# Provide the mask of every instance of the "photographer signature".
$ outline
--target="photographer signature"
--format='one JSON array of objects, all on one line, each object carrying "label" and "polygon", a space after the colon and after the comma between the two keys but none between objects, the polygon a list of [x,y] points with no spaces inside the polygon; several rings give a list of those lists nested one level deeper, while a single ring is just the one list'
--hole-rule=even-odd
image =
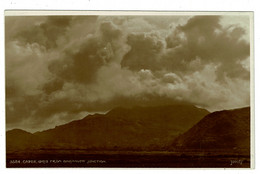
[{"label": "photographer signature", "polygon": [[243,164],[243,160],[230,160],[230,164],[231,166],[235,164],[239,164],[242,165]]}]

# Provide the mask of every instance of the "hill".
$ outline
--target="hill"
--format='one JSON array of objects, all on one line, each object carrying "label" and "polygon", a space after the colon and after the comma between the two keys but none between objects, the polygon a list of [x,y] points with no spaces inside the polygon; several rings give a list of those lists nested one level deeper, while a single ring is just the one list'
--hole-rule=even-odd
[{"label": "hill", "polygon": [[14,130],[7,131],[6,136],[6,147],[7,151],[14,150],[18,150],[30,148],[32,141],[32,140],[34,137],[34,135],[30,133],[20,129],[12,129]]},{"label": "hill", "polygon": [[228,150],[226,149],[242,151],[243,150],[250,154],[250,106],[245,108],[238,109],[232,110],[227,110],[215,112],[210,114],[206,116],[199,122],[186,132],[181,135],[175,139],[173,144],[173,148],[186,149],[194,149],[202,151],[213,150]]},{"label": "hill", "polygon": [[122,108],[116,108],[105,114],[96,114],[87,116],[81,120],[74,121],[67,124],[55,127],[55,128],[32,134],[21,131],[16,131],[12,130],[7,132],[7,145],[9,150],[34,148],[47,149],[78,149],[101,150],[156,150],[163,149],[171,144],[173,139],[190,128],[209,113],[207,110],[198,108],[192,105],[173,105],[169,106],[144,107]]}]

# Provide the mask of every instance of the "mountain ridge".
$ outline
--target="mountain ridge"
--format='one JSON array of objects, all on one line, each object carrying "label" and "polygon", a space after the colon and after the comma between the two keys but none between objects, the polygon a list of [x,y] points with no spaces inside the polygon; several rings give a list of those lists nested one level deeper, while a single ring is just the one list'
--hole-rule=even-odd
[{"label": "mountain ridge", "polygon": [[218,111],[210,113],[206,110],[189,105],[176,105],[172,106],[138,107],[128,108],[119,107],[114,109],[105,114],[95,114],[89,115],[79,120],[75,120],[63,125],[56,126],[55,128],[34,133],[30,133],[20,129],[14,129],[6,132],[7,138],[7,151],[27,149],[78,149],[101,150],[139,150],[143,151],[162,150],[166,150],[173,151],[177,149],[192,149],[196,151],[204,151],[222,149],[229,149],[234,150],[245,149],[248,154],[250,150],[250,107],[239,108],[235,109]]},{"label": "mountain ridge", "polygon": [[[121,107],[113,109],[105,114],[99,114],[89,115],[80,120],[76,120],[66,124],[54,127],[55,128],[37,132],[31,135],[31,148],[45,147],[46,148],[72,148],[95,149],[126,149],[131,150],[142,149],[140,150],[149,149],[158,149],[163,148],[168,144],[178,135],[194,125],[203,117],[209,113],[207,110],[196,107],[192,105],[168,105],[166,106],[143,107],[123,108]],[[14,142],[13,144],[18,144]]]}]

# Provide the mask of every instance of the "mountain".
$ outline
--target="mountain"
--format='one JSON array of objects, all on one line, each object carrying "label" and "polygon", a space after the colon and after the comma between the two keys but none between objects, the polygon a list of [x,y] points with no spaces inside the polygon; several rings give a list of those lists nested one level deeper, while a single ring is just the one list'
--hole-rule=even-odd
[{"label": "mountain", "polygon": [[24,149],[28,148],[53,149],[79,149],[102,150],[158,150],[170,145],[173,139],[190,128],[209,113],[207,110],[198,108],[192,105],[177,105],[166,106],[144,107],[122,108],[121,107],[113,109],[106,114],[96,114],[87,116],[81,120],[74,121],[48,130],[31,134],[21,130],[17,130],[7,131],[7,146],[10,151],[14,150],[19,147]]},{"label": "mountain", "polygon": [[190,149],[195,149],[203,151],[206,150],[228,149],[235,150],[239,149],[244,150],[248,153],[250,153],[250,106],[245,108],[238,109],[232,110],[227,110],[215,112],[210,114],[206,116],[199,122],[186,132],[181,135],[175,139],[173,144],[173,148]]},{"label": "mountain", "polygon": [[14,130],[7,131],[6,136],[6,145],[7,151],[12,150],[10,149],[18,150],[25,149],[30,147],[31,141],[33,139],[34,135],[30,133],[20,129],[12,129]]}]

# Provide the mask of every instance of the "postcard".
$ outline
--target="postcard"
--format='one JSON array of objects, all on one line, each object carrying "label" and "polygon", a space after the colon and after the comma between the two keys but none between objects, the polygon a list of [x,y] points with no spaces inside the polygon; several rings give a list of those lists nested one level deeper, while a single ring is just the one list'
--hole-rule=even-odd
[{"label": "postcard", "polygon": [[253,147],[254,134],[253,93],[253,12],[157,12],[123,11],[5,11],[5,62],[6,94],[6,168],[84,167],[109,168],[252,168],[254,152]]}]

